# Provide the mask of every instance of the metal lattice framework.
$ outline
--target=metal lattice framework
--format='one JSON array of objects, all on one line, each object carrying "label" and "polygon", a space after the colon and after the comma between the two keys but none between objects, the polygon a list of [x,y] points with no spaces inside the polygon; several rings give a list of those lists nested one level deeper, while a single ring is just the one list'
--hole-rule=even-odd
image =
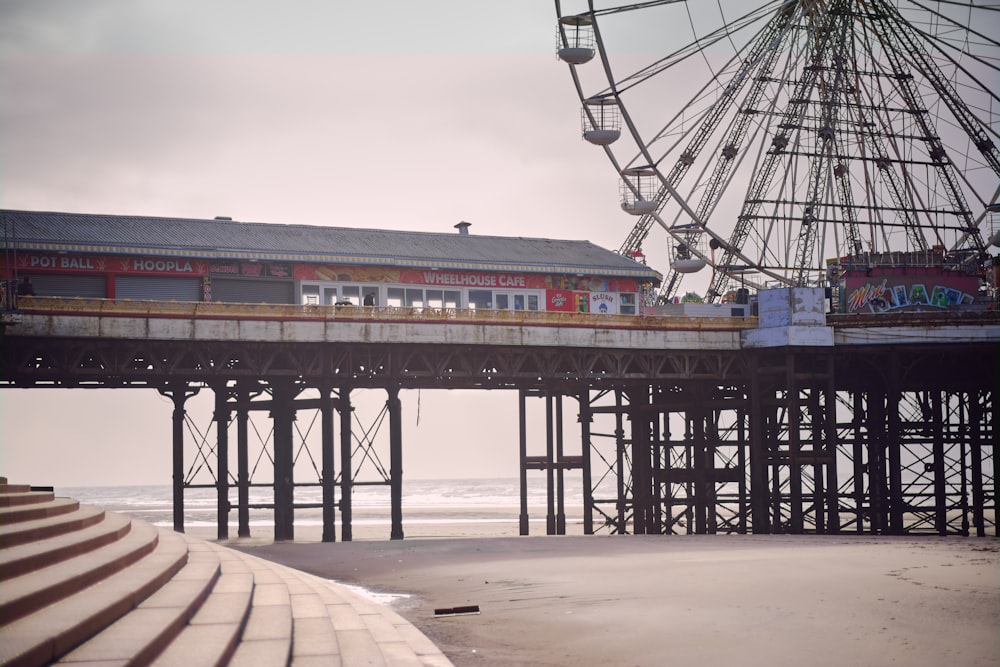
[{"label": "metal lattice framework", "polygon": [[[840,359],[825,354],[781,353],[758,356],[748,376],[734,384],[706,382],[656,384],[594,394],[582,409],[587,409],[593,532],[676,534],[734,533],[995,534],[997,518],[995,461],[997,446],[994,398],[987,371],[978,381],[948,379],[939,351],[925,350],[914,353],[863,354]],[[959,363],[975,362],[974,354]]]},{"label": "metal lattice framework", "polygon": [[701,285],[713,301],[740,287],[826,284],[830,259],[932,249],[945,256],[944,265],[974,273],[987,261],[988,213],[1000,194],[1000,41],[988,27],[1000,21],[1000,7],[981,2],[918,0],[769,0],[750,7],[744,2],[692,3],[672,0],[626,3],[557,1],[560,57],[567,62],[582,104],[583,137],[602,147],[621,178],[622,208],[637,217],[619,251],[669,269],[658,297],[669,298],[677,294],[685,275],[707,266]]},{"label": "metal lattice framework", "polygon": [[[351,489],[359,483],[389,486],[393,538],[402,538],[400,389],[506,389],[520,392],[522,504],[527,471],[545,472],[548,490],[547,533],[565,533],[564,472],[582,473],[585,531],[621,533],[764,533],[995,534],[997,519],[995,463],[997,450],[996,343],[970,336],[966,343],[910,343],[719,350],[626,349],[358,342],[342,343],[84,338],[12,335],[4,337],[3,384],[24,387],[154,388],[173,400],[175,527],[183,529],[184,489],[217,490],[220,538],[228,535],[228,511],[238,509],[241,535],[249,530],[248,510],[272,507],[277,539],[293,539],[294,510],[323,507],[324,540],[333,540],[333,510],[343,516],[343,539],[350,539]],[[544,453],[527,451],[526,399],[545,399],[545,430],[533,432],[533,440],[544,439]],[[386,391],[388,399],[376,416],[354,416],[351,392],[368,388]],[[214,395],[212,425],[196,426],[184,405],[204,388]],[[323,502],[295,500],[302,486],[322,487]],[[577,420],[564,420],[563,397],[577,400]],[[252,501],[251,489],[267,486],[270,498]],[[388,423],[388,467],[381,432]],[[529,526],[526,507],[522,513],[522,531]],[[255,415],[271,420],[260,429]]]}]

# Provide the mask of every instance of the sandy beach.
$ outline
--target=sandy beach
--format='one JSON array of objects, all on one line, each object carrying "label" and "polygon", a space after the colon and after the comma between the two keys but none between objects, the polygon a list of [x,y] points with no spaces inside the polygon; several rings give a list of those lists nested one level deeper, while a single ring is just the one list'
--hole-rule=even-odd
[{"label": "sandy beach", "polygon": [[[395,609],[429,636],[457,666],[542,665],[769,665],[1000,665],[1000,543],[995,538],[828,536],[654,536],[408,537],[404,540],[362,539],[347,543],[270,543],[264,538],[229,541],[230,546],[339,582],[359,585],[376,592],[409,595],[393,603]],[[434,610],[478,605],[479,614],[442,616]]]}]

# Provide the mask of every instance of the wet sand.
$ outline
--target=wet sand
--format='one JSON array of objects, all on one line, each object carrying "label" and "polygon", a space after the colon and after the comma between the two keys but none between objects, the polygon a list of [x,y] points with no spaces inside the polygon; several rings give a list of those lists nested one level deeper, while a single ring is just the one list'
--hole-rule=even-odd
[{"label": "wet sand", "polygon": [[[393,603],[396,610],[429,636],[458,667],[469,665],[770,665],[1000,665],[1000,543],[996,538],[823,536],[713,536],[411,537],[397,542],[356,534],[356,542],[324,544],[319,542],[269,543],[265,537],[229,541],[231,546],[311,573],[378,592],[410,595]],[[440,616],[435,609],[478,606],[479,614]],[[319,537],[296,533],[300,541]]]}]

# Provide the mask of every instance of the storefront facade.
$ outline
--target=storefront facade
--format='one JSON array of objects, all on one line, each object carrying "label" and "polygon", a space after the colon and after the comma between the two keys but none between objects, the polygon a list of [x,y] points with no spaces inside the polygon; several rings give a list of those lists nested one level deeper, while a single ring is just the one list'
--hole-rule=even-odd
[{"label": "storefront facade", "polygon": [[[523,253],[531,253],[533,239],[511,239],[510,257],[503,257],[506,246],[504,238],[464,236],[460,244],[482,256],[481,244],[496,257],[486,261],[447,257],[447,248],[429,251],[441,255],[406,259],[390,255],[349,258],[361,261],[331,262],[319,254],[297,259],[287,248],[275,247],[274,251],[239,250],[240,238],[232,238],[233,248],[156,249],[146,245],[114,243],[115,225],[108,225],[108,239],[99,244],[75,243],[68,228],[66,243],[34,241],[22,232],[15,248],[8,247],[0,262],[6,280],[30,278],[35,295],[46,296],[167,301],[294,304],[320,306],[344,305],[413,308],[483,309],[518,311],[554,311],[638,315],[643,291],[657,285],[661,276],[644,265],[584,242],[538,240],[540,255],[553,248],[542,267],[525,263]],[[393,234],[413,237],[414,244],[425,243],[427,236],[438,236],[446,247],[456,235]],[[560,256],[575,260],[572,253],[577,246],[587,257],[560,265]],[[596,255],[604,265],[621,266],[588,268],[584,265]],[[211,226],[224,224],[216,221],[187,221]],[[322,238],[323,228],[309,228],[310,232]]]}]

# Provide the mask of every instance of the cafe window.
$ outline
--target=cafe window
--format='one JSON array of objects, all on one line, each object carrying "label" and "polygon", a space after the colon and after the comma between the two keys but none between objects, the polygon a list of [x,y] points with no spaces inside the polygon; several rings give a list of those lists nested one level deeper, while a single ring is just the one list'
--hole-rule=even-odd
[{"label": "cafe window", "polygon": [[304,305],[319,305],[319,294],[320,290],[319,285],[311,284],[303,284],[301,290],[302,295],[301,302]]},{"label": "cafe window", "polygon": [[338,288],[329,284],[313,283],[307,283],[303,282],[301,286],[301,294],[300,303],[304,305],[334,305],[338,299]]},{"label": "cafe window", "polygon": [[339,297],[337,300],[341,303],[349,303],[356,306],[361,306],[363,303],[363,296],[369,294],[375,294],[375,305],[378,305],[379,286],[375,285],[355,285],[341,285]]},{"label": "cafe window", "polygon": [[495,292],[493,296],[495,308],[499,310],[512,310],[517,311],[526,310],[537,311],[539,308],[539,298],[537,294]]},{"label": "cafe window", "polygon": [[425,295],[426,305],[431,308],[441,308],[454,309],[459,307],[461,298],[460,292],[451,290],[426,290]]},{"label": "cafe window", "polygon": [[620,305],[619,312],[622,314],[628,314],[632,315],[636,314],[636,294],[632,293],[620,293]]},{"label": "cafe window", "polygon": [[470,289],[468,293],[469,304],[469,308],[473,309],[482,308],[493,308],[492,291],[488,290],[472,290]]},{"label": "cafe window", "polygon": [[456,290],[450,290],[392,287],[387,289],[387,305],[397,307],[419,308],[423,307],[436,308],[459,308],[461,301],[461,293]]}]

